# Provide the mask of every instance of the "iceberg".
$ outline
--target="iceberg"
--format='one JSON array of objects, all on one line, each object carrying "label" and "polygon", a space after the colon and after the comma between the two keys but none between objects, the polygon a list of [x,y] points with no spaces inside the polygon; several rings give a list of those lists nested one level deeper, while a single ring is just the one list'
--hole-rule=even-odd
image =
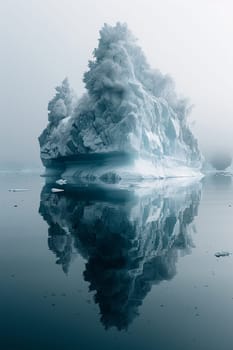
[{"label": "iceberg", "polygon": [[190,107],[186,99],[178,97],[175,91],[174,82],[168,75],[164,75],[158,70],[153,70],[148,63],[141,48],[137,45],[137,40],[129,30],[126,24],[118,23],[114,26],[105,24],[100,33],[99,43],[93,54],[93,59],[89,63],[89,70],[85,72],[83,80],[86,88],[84,95],[78,98],[71,87],[67,78],[56,89],[56,95],[48,104],[48,125],[39,137],[41,160],[46,169],[46,174],[57,171],[63,178],[71,176],[105,182],[114,182],[126,178],[156,178],[194,176],[200,173],[202,162],[202,156],[196,139],[189,128],[188,119]]},{"label": "iceberg", "polygon": [[230,256],[231,254],[231,253],[226,251],[222,251],[220,252],[216,252],[215,255],[217,258],[222,257]]}]

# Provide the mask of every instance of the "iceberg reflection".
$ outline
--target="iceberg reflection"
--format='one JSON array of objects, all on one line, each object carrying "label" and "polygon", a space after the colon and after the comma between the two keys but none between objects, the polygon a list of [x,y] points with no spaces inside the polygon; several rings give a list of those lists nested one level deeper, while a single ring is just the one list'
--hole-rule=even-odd
[{"label": "iceberg reflection", "polygon": [[84,279],[90,283],[89,289],[95,292],[95,301],[100,307],[101,321],[106,328],[115,327],[120,330],[127,329],[129,325],[139,313],[138,309],[153,285],[173,278],[176,273],[176,264],[179,256],[190,253],[192,246],[192,233],[195,229],[193,221],[197,214],[201,193],[201,183],[195,183],[185,186],[168,185],[166,181],[158,181],[156,187],[144,189],[138,188],[112,190],[79,188],[66,186],[66,191],[59,193],[51,193],[51,185],[45,185],[41,193],[41,200],[39,212],[48,224],[48,241],[49,249],[53,251],[57,258],[57,263],[61,265],[63,270],[67,272],[74,256],[80,253],[87,262],[84,273]]}]

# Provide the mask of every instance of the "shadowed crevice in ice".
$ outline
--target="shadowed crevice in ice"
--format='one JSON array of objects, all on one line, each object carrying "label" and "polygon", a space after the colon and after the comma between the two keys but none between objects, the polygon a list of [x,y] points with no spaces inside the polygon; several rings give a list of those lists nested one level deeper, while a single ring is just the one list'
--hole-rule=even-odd
[{"label": "shadowed crevice in ice", "polygon": [[87,261],[84,273],[84,279],[89,282],[90,291],[95,291],[95,301],[100,307],[101,321],[106,328],[115,327],[120,330],[127,329],[130,324],[139,313],[139,307],[151,289],[153,285],[173,278],[176,273],[176,264],[180,255],[191,253],[192,243],[193,221],[197,213],[201,192],[200,183],[181,187],[167,186],[162,183],[156,189],[150,188],[141,192],[135,189],[107,191],[102,188],[91,191],[83,191],[78,187],[74,190],[61,193],[51,193],[51,185],[46,185],[43,189],[41,194],[40,213],[48,224],[48,241],[49,247],[56,255],[58,262],[66,273],[74,256],[80,253]]}]

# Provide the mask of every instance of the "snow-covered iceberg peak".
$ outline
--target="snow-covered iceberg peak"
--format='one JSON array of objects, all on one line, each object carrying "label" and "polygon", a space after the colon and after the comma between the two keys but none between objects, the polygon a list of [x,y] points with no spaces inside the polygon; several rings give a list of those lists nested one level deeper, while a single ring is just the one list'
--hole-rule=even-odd
[{"label": "snow-covered iceberg peak", "polygon": [[[119,175],[138,173],[142,175],[158,177],[194,174],[201,166],[201,157],[197,142],[188,126],[187,117],[189,109],[186,99],[179,99],[175,93],[173,81],[169,76],[163,75],[157,70],[152,70],[147,62],[145,57],[135,38],[124,24],[117,23],[116,26],[104,25],[100,32],[99,46],[94,50],[94,58],[89,63],[89,69],[84,75],[84,81],[87,92],[79,100],[75,100],[67,81],[65,87],[66,93],[54,98],[48,105],[53,107],[53,119],[50,109],[48,126],[39,138],[41,149],[41,159],[46,167],[51,167],[58,162],[63,165],[65,169],[75,162],[79,166],[79,156],[88,161],[89,154],[114,155],[125,154],[129,155],[133,161],[129,167],[122,166]],[[110,169],[103,168],[102,174]],[[64,85],[60,90],[64,89]]]}]

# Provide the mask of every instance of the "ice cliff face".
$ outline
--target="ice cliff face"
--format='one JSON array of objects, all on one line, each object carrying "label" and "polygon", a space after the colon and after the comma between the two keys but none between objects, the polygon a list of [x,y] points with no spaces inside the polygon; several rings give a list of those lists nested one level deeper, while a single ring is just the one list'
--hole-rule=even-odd
[{"label": "ice cliff face", "polygon": [[[125,153],[129,154],[135,162],[130,171],[157,177],[163,176],[186,175],[190,172],[186,169],[199,170],[201,163],[201,157],[197,142],[187,124],[187,116],[189,109],[186,100],[177,98],[171,78],[151,69],[141,49],[137,44],[136,40],[126,26],[119,23],[113,27],[106,25],[101,29],[98,48],[94,50],[94,59],[89,62],[89,70],[83,75],[87,93],[77,101],[66,79],[57,90],[57,95],[49,104],[49,124],[39,138],[42,162],[48,167],[52,166],[54,160],[66,161],[76,159],[78,164],[78,156],[87,157],[91,154],[110,154]],[[141,159],[144,163],[140,164]]]},{"label": "ice cliff face", "polygon": [[201,191],[200,184],[196,183],[186,187],[172,186],[167,186],[157,184],[156,190],[149,189],[142,192],[133,189],[129,190],[106,191],[95,189],[91,191],[80,189],[76,191],[66,187],[66,191],[61,193],[51,193],[51,186],[45,186],[41,194],[40,213],[48,224],[48,246],[56,256],[58,264],[67,272],[72,261],[78,253],[87,261],[83,275],[85,280],[89,282],[89,289],[95,292],[94,298],[100,309],[101,321],[106,328],[113,327],[125,330],[139,313],[138,309],[153,286],[163,281],[172,279],[176,273],[176,265],[179,257],[189,253],[192,247],[192,234],[195,229],[193,221],[197,213]]}]

